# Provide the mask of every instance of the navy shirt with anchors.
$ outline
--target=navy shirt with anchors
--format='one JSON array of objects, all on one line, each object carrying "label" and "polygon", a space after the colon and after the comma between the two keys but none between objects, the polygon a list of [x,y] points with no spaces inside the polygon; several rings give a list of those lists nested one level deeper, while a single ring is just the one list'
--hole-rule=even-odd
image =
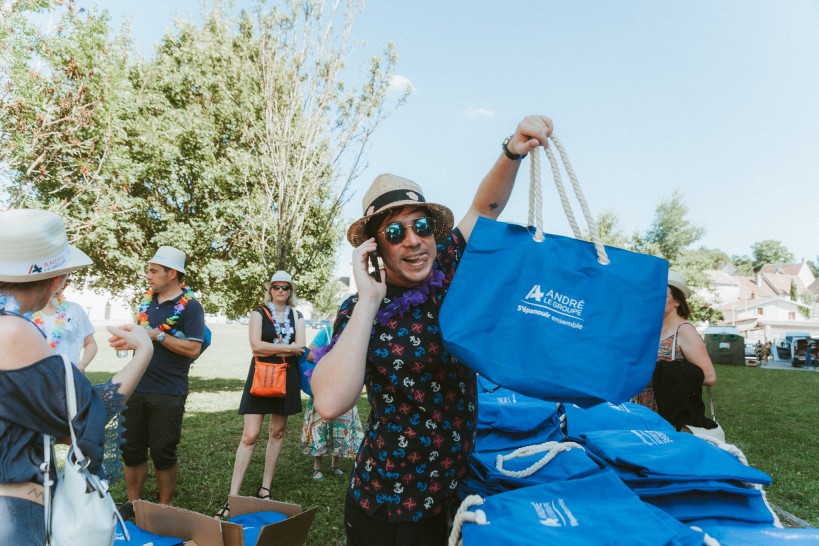
[{"label": "navy shirt with anchors", "polygon": [[[151,360],[142,378],[136,387],[135,392],[180,395],[186,395],[188,391],[188,373],[194,358],[181,355],[173,352],[160,343],[154,343],[154,352]],[[184,333],[185,339],[202,342],[204,338],[204,331],[205,325],[203,308],[197,300],[191,299],[182,313],[175,327],[179,331]],[[183,294],[159,304],[157,300],[157,294],[154,294],[147,311],[148,321],[152,328],[156,328],[176,313],[174,308],[181,298]],[[172,335],[166,332],[166,336]]]},{"label": "navy shirt with anchors", "polygon": [[[460,230],[455,229],[449,238],[437,246],[436,266],[444,273],[443,285],[435,291],[435,296],[409,308],[402,316],[394,315],[383,326],[375,320],[367,353],[365,383],[371,407],[366,433],[358,454],[350,485],[350,492],[360,508],[371,516],[383,506],[390,522],[412,522],[439,515],[466,472],[469,455],[473,448],[476,416],[476,375],[447,353],[444,347],[438,321],[439,310],[465,246]],[[354,295],[343,302],[335,323],[335,332],[340,333],[348,322],[358,298]],[[381,309],[404,294],[407,289],[388,284]]]}]

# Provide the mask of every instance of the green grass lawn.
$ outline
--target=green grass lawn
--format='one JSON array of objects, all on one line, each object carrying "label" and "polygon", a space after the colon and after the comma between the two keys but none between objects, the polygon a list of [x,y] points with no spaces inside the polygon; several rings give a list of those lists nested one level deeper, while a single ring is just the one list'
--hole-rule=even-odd
[{"label": "green grass lawn", "polygon": [[[816,394],[819,390],[819,374],[804,371],[765,369],[719,365],[717,370],[718,384],[713,390],[718,420],[725,430],[728,441],[743,450],[752,465],[772,475],[775,481],[768,489],[769,498],[779,506],[814,525],[819,525],[819,437],[819,407],[816,403]],[[215,343],[192,369],[191,389],[180,448],[180,477],[175,501],[178,506],[206,514],[213,514],[226,499],[235,451],[242,433],[242,418],[236,412],[250,356],[245,325],[217,325]],[[299,445],[302,417],[300,413],[290,418],[284,446],[272,487],[273,499],[319,508],[308,543],[326,545],[344,544],[343,501],[352,460],[343,460],[341,466],[348,472],[347,477],[335,478],[328,474],[322,482],[311,480],[312,458],[302,453]],[[259,441],[241,493],[252,496],[260,484],[267,430]],[[101,381],[123,364],[102,344],[100,359],[92,363],[91,370],[107,370],[88,373],[93,382]],[[145,493],[146,500],[156,501],[158,497],[152,476]],[[122,480],[113,486],[114,498],[119,501],[126,498]],[[365,422],[370,408],[365,398],[359,401],[359,413]]]}]

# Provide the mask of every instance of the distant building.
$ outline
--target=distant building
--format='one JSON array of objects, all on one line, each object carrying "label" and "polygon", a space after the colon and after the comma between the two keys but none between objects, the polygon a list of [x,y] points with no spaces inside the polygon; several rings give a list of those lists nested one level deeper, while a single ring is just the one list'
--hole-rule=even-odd
[{"label": "distant building", "polygon": [[[721,311],[724,319],[720,324],[737,326],[738,332],[750,342],[782,339],[784,332],[798,330],[807,331],[819,337],[819,283],[806,263],[796,264],[768,264],[762,267],[755,277],[733,276],[733,269],[724,268],[719,270],[706,272],[714,288],[713,292],[698,292],[706,301]],[[809,294],[812,301],[806,304],[800,296],[795,300],[791,298],[791,290],[794,285],[799,296]]]}]

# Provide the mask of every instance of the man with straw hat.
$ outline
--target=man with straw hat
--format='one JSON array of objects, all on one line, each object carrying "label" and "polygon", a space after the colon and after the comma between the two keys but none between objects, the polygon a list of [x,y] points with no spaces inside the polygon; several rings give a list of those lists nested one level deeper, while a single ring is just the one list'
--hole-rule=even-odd
[{"label": "man with straw hat", "polygon": [[[519,123],[514,134],[503,142],[501,155],[480,185],[465,217],[455,227],[451,210],[443,205],[427,202],[419,185],[407,179],[386,173],[377,177],[363,198],[363,217],[352,224],[346,235],[353,247],[353,272],[359,292],[343,303],[335,322],[334,337],[325,355],[317,354],[319,361],[311,380],[316,409],[323,418],[335,418],[357,403],[363,386],[367,387],[372,408],[366,436],[360,448],[346,501],[345,518],[348,545],[407,544],[430,545],[447,543],[447,505],[466,469],[473,442],[477,398],[475,374],[449,355],[443,347],[437,314],[479,215],[496,220],[509,199],[522,157],[537,146],[545,145],[553,125],[547,117],[528,116]],[[367,273],[371,260],[381,268],[377,273]],[[376,252],[383,262],[374,262],[370,255]]]},{"label": "man with straw hat", "polygon": [[141,498],[148,472],[148,452],[149,448],[155,471],[160,503],[171,504],[178,473],[177,448],[180,441],[183,413],[188,390],[188,375],[191,364],[200,354],[205,336],[204,310],[190,289],[184,286],[185,264],[185,252],[171,246],[161,246],[147,264],[146,278],[150,288],[140,303],[137,322],[146,328],[154,344],[154,355],[125,412],[125,442],[122,447],[128,500],[120,509],[124,517],[132,515],[132,502]]}]

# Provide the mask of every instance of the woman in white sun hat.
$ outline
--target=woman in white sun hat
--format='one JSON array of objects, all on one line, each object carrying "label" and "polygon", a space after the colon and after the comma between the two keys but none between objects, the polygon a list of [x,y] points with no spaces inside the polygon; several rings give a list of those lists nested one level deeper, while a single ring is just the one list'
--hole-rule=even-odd
[{"label": "woman in white sun hat", "polygon": [[[87,255],[68,243],[63,220],[54,213],[38,210],[17,209],[0,212],[0,435],[3,455],[0,459],[0,544],[45,544],[45,533],[41,463],[43,459],[42,434],[48,434],[60,438],[69,438],[64,365],[40,330],[30,320],[31,313],[42,309],[54,295],[68,273],[92,264]],[[152,353],[152,345],[145,331],[134,324],[118,328],[108,327],[110,333],[127,340],[135,355],[128,365],[107,382],[93,387],[81,372],[73,367],[78,413],[73,422],[78,444],[90,460],[90,471],[104,476],[115,469],[119,439],[106,436],[105,424],[119,412],[144,371]]]},{"label": "woman in white sun hat", "polygon": [[[257,306],[249,315],[249,340],[253,356],[238,412],[244,416],[243,434],[236,453],[229,494],[238,496],[266,415],[270,417],[264,467],[261,486],[257,489],[256,496],[265,499],[271,499],[271,484],[283,445],[283,438],[288,417],[302,411],[298,360],[306,349],[305,323],[301,313],[295,309],[298,301],[295,295],[296,287],[289,273],[279,270],[274,273],[270,281],[265,284],[265,304]],[[285,392],[283,396],[258,396],[251,393],[257,361],[279,363],[283,358],[287,363]],[[229,517],[230,510],[227,501],[216,514],[217,517]]]}]

